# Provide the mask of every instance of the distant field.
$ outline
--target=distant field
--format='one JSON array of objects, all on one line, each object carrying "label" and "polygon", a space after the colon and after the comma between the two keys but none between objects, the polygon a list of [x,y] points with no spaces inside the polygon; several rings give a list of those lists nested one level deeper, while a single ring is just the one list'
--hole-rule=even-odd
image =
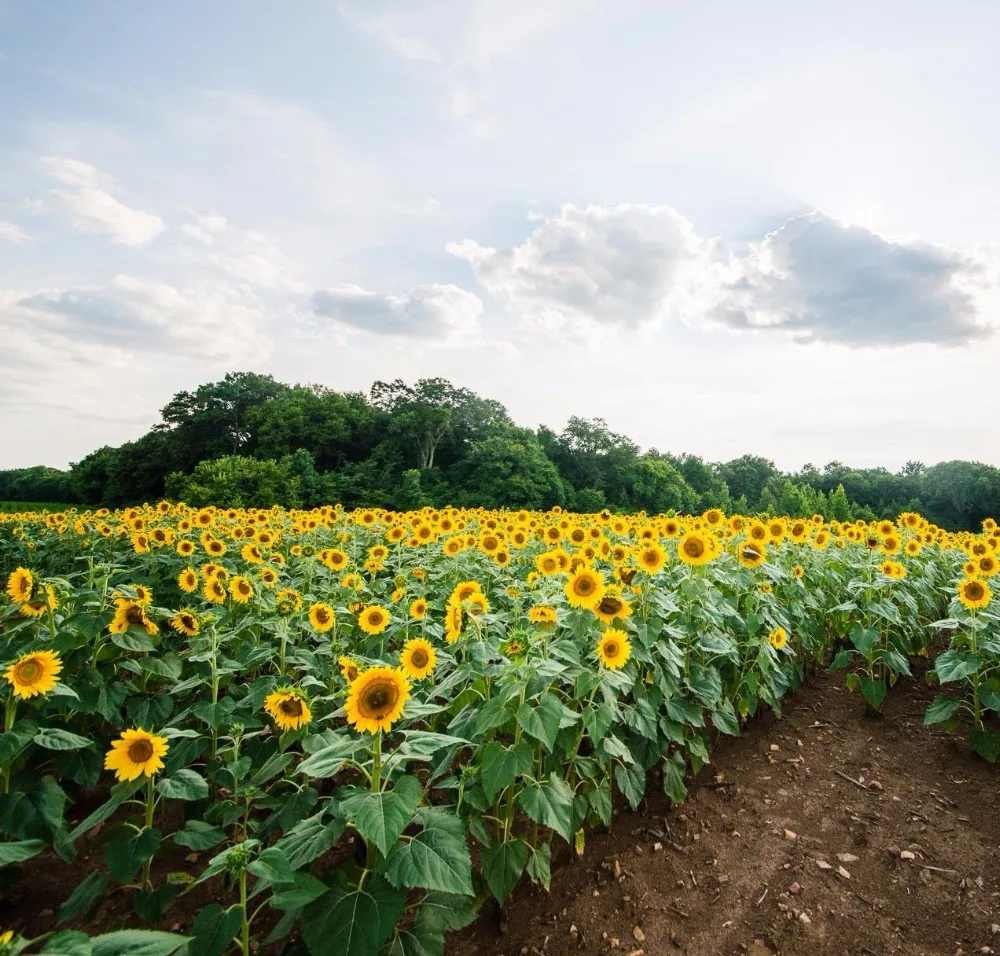
[{"label": "distant field", "polygon": [[60,503],[38,502],[10,501],[0,501],[0,512],[5,512],[10,513],[28,511],[58,511],[78,507],[74,505]]}]

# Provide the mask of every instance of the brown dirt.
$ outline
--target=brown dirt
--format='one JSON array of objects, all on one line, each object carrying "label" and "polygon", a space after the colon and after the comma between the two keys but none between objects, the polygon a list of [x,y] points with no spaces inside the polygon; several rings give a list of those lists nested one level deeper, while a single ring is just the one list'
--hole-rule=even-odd
[{"label": "brown dirt", "polygon": [[[691,784],[687,804],[676,809],[651,785],[639,812],[620,812],[610,832],[589,835],[583,859],[554,861],[551,893],[528,886],[518,887],[501,918],[490,908],[467,930],[451,936],[447,956],[567,956],[571,954],[689,954],[695,956],[794,954],[945,954],[1000,953],[1000,771],[973,756],[961,736],[922,726],[922,714],[934,693],[917,681],[905,681],[892,691],[881,718],[866,717],[860,697],[843,689],[843,674],[818,673],[788,702],[781,720],[768,713],[752,723],[741,738],[720,740],[710,765]],[[912,860],[898,858],[900,850],[915,854]],[[836,770],[864,785],[853,785]]]}]

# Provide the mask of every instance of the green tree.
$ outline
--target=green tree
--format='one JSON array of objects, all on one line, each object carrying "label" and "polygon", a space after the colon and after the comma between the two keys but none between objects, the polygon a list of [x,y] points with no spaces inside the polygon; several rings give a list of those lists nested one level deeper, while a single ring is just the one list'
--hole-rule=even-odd
[{"label": "green tree", "polygon": [[450,469],[448,477],[457,502],[495,507],[542,509],[563,503],[562,488],[558,471],[529,429],[515,429],[473,444],[465,458]]}]

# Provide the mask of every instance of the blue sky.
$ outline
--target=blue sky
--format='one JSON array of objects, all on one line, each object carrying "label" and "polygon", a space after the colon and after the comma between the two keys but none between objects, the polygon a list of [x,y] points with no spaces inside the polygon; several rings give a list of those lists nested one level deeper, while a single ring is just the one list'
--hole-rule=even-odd
[{"label": "blue sky", "polygon": [[94,448],[139,436],[174,392],[242,367],[342,389],[367,389],[375,378],[443,376],[504,402],[519,423],[561,426],[571,414],[599,415],[643,445],[725,459],[753,450],[789,468],[836,459],[862,464],[971,458],[1000,464],[1000,450],[984,441],[981,415],[995,409],[1000,261],[1000,126],[991,121],[1000,68],[991,45],[1000,31],[1000,7],[992,3],[677,3],[631,0],[409,0],[161,2],[0,0],[0,416],[17,439],[0,446],[0,467],[75,461]]}]

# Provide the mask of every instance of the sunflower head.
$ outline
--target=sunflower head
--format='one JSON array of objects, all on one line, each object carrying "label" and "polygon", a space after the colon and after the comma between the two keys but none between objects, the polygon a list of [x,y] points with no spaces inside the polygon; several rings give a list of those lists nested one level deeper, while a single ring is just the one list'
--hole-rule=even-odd
[{"label": "sunflower head", "polygon": [[740,544],[737,549],[737,558],[742,566],[748,568],[754,568],[763,564],[766,559],[767,547],[763,542],[755,541],[747,541]]},{"label": "sunflower head", "polygon": [[402,669],[408,677],[414,680],[422,680],[432,672],[436,665],[436,652],[433,646],[427,640],[420,638],[414,638],[405,644],[401,653],[400,664]]},{"label": "sunflower head", "polygon": [[409,609],[410,616],[415,620],[423,620],[427,612],[427,602],[426,598],[420,597],[412,602]]},{"label": "sunflower head", "polygon": [[354,681],[361,672],[360,666],[353,660],[346,656],[341,656],[338,661],[338,665],[341,670],[342,676],[350,683]]},{"label": "sunflower head", "polygon": [[625,631],[617,628],[610,628],[604,632],[597,645],[597,655],[602,665],[610,670],[617,670],[624,666],[631,654],[631,644]]},{"label": "sunflower head", "polygon": [[17,604],[26,604],[31,598],[34,587],[34,579],[31,571],[22,567],[18,567],[8,577],[6,592],[12,601]]},{"label": "sunflower head", "polygon": [[775,649],[780,650],[786,645],[788,638],[787,632],[784,628],[779,626],[771,631],[768,636],[768,641]]},{"label": "sunflower head", "polygon": [[376,635],[385,631],[390,622],[390,615],[388,610],[379,605],[370,605],[362,610],[358,617],[358,625],[365,634]]},{"label": "sunflower head", "polygon": [[968,609],[977,609],[987,606],[991,599],[991,591],[986,582],[976,578],[966,578],[958,583],[958,596],[961,603]]},{"label": "sunflower head", "polygon": [[292,687],[280,687],[265,698],[264,708],[282,731],[297,730],[309,723],[313,717],[304,693]]},{"label": "sunflower head", "polygon": [[309,611],[309,620],[312,627],[317,633],[325,633],[333,627],[335,620],[333,608],[329,605],[321,602],[318,602],[311,605]]},{"label": "sunflower head", "polygon": [[410,695],[410,684],[402,670],[386,667],[375,667],[361,673],[350,685],[345,707],[348,722],[360,732],[376,733],[380,731],[388,732],[403,713],[404,706]]},{"label": "sunflower head", "polygon": [[602,576],[596,571],[584,564],[575,569],[569,578],[565,586],[565,594],[568,602],[571,606],[584,608],[592,606],[603,597],[606,588]]},{"label": "sunflower head", "polygon": [[11,686],[13,696],[25,699],[49,693],[59,681],[59,675],[63,666],[58,652],[46,651],[37,651],[23,654],[6,669],[4,676]]},{"label": "sunflower head", "polygon": [[695,566],[703,565],[712,559],[714,554],[711,542],[707,536],[698,531],[691,531],[680,538],[677,548],[677,555],[684,563]]},{"label": "sunflower head", "polygon": [[593,604],[591,609],[600,620],[608,624],[612,623],[616,618],[624,620],[632,613],[630,605],[622,599],[621,590],[617,585],[609,585],[600,599]]},{"label": "sunflower head", "polygon": [[178,632],[190,637],[196,636],[200,630],[200,622],[198,616],[191,610],[184,609],[177,612],[170,620],[171,627]]},{"label": "sunflower head", "polygon": [[168,753],[169,745],[165,737],[154,735],[140,728],[125,730],[112,744],[105,758],[105,769],[115,770],[117,781],[132,781],[143,775],[149,777],[164,768],[163,757]]},{"label": "sunflower head", "polygon": [[556,609],[548,605],[538,605],[531,609],[528,616],[531,623],[546,626],[554,625],[557,621],[557,614]]}]

